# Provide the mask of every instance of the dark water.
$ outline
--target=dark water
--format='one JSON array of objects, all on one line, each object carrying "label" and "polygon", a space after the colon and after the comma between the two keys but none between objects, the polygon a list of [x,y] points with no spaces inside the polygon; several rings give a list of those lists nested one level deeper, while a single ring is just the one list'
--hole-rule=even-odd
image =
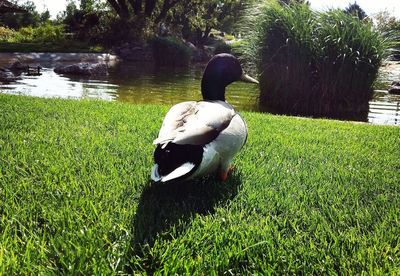
[{"label": "dark water", "polygon": [[[133,64],[121,63],[111,68],[111,72],[108,77],[100,78],[78,78],[61,76],[53,72],[54,64],[44,65],[41,76],[25,76],[15,84],[0,85],[0,93],[18,94],[25,95],[43,97],[74,98],[91,98],[129,102],[138,104],[145,103],[172,105],[182,101],[201,99],[200,86],[201,78],[204,65],[198,65],[194,67],[174,69],[168,68],[158,68],[149,64]],[[369,122],[380,124],[400,124],[400,96],[390,95],[381,92],[376,94],[370,105]],[[256,85],[247,83],[238,82],[229,86],[226,93],[227,101],[238,110],[247,111],[258,111],[257,101],[259,93]],[[381,80],[382,85],[386,85],[390,81]]]}]

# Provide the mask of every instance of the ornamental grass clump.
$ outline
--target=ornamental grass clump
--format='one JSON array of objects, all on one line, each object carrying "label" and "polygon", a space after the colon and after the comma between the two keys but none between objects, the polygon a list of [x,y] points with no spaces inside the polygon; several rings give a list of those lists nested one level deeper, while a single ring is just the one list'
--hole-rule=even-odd
[{"label": "ornamental grass clump", "polygon": [[362,21],[339,10],[332,10],[325,13],[318,13],[313,11],[305,4],[280,5],[276,3],[270,3],[262,8],[260,13],[253,17],[254,24],[249,37],[248,48],[245,55],[256,64],[260,77],[260,105],[269,112],[284,114],[359,120],[365,120],[368,112],[368,103],[372,96],[372,86],[377,76],[379,68],[383,59],[388,56],[391,45],[390,39],[386,39],[372,29],[372,22]]},{"label": "ornamental grass clump", "polygon": [[153,52],[154,59],[157,65],[164,66],[187,66],[190,62],[191,57],[192,53],[190,48],[182,42],[172,37],[154,37],[151,41]]}]

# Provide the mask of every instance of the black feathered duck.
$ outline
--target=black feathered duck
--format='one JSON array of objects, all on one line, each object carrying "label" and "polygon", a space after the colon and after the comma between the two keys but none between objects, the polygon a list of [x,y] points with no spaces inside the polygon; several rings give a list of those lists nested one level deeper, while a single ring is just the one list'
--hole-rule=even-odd
[{"label": "black feathered duck", "polygon": [[203,100],[198,102],[194,101],[183,102],[175,105],[169,110],[164,119],[158,136],[153,143],[157,146],[154,152],[154,164],[151,175],[152,179],[157,182],[182,181],[218,172],[221,180],[226,181],[231,168],[231,161],[245,143],[248,133],[246,124],[242,117],[236,112],[230,104],[225,101],[225,87],[234,82],[240,80],[258,84],[258,81],[244,74],[241,66],[237,58],[229,54],[218,54],[209,61],[203,74],[201,85]]}]

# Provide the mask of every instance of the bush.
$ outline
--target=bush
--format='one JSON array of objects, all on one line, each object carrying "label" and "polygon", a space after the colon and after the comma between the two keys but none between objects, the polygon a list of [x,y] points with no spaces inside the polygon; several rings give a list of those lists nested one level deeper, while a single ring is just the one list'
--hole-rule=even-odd
[{"label": "bush", "polygon": [[15,35],[11,42],[33,42],[33,27],[29,26],[27,27],[23,27],[19,29],[19,30]]},{"label": "bush", "polygon": [[9,40],[11,37],[15,36],[15,31],[12,30],[12,29],[5,27],[0,26],[0,41],[4,42]]},{"label": "bush", "polygon": [[154,37],[150,42],[152,47],[153,53],[154,58],[157,65],[166,66],[185,66],[189,64],[192,52],[189,47],[184,44],[183,42],[179,41],[174,38],[170,37]]},{"label": "bush", "polygon": [[228,44],[223,41],[220,41],[215,45],[214,54],[215,55],[222,53],[232,53],[232,47]]},{"label": "bush", "polygon": [[[243,48],[248,46],[247,45],[242,39],[240,39],[235,41],[230,44],[231,48],[231,53],[235,56],[241,59],[241,63],[245,64],[247,62],[243,59],[242,55],[244,51]],[[255,72],[254,74],[256,74]]]},{"label": "bush", "polygon": [[318,13],[311,11],[307,5],[301,4],[284,5],[270,4],[262,9],[260,15],[255,18],[254,30],[251,34],[246,55],[255,63],[260,76],[260,104],[269,111],[276,113],[345,119],[365,120],[368,112],[368,103],[372,96],[372,86],[383,58],[387,57],[390,46],[390,41],[383,39],[379,33],[374,31],[370,22],[363,22],[350,16],[345,15],[342,11],[334,10],[324,13]]},{"label": "bush", "polygon": [[[1,41],[14,42],[24,43],[37,42],[52,42],[59,43],[65,41],[65,36],[64,29],[63,25],[53,25],[48,23],[35,28],[30,26],[21,28],[16,32],[12,32],[6,39]],[[0,38],[1,36],[1,29],[0,31]]]},{"label": "bush", "polygon": [[49,23],[48,23],[33,29],[33,41],[38,42],[61,42],[65,40],[65,36],[64,27],[63,25],[53,25]]}]

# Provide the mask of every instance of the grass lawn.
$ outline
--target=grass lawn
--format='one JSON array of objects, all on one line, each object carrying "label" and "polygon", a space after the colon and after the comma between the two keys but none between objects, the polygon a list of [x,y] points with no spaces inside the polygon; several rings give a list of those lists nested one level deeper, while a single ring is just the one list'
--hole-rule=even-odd
[{"label": "grass lawn", "polygon": [[166,185],[150,185],[149,176],[152,163],[153,140],[156,136],[167,107],[134,105],[99,101],[83,101],[34,98],[4,95],[0,96],[0,274],[109,274],[144,273],[209,275],[262,273],[285,274],[399,274],[400,268],[400,128],[323,120],[302,119],[253,113],[243,113],[249,128],[249,138],[245,147],[235,160],[236,170],[227,183],[220,183],[212,177],[184,184]]}]

